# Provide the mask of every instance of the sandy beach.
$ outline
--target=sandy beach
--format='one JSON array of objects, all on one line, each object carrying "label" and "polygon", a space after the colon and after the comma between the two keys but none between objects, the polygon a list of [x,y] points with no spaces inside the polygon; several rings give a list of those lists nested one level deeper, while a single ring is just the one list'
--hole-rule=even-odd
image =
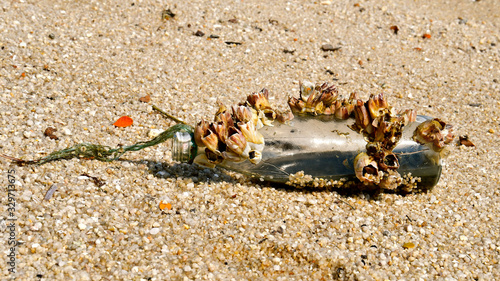
[{"label": "sandy beach", "polygon": [[[82,142],[118,147],[150,139],[152,132],[165,130],[176,123],[151,108],[153,104],[190,124],[212,119],[218,108],[217,101],[229,106],[243,101],[248,94],[268,88],[271,102],[277,109],[288,109],[287,98],[298,95],[300,81],[327,82],[336,85],[343,96],[355,92],[365,100],[372,94],[384,93],[391,105],[399,109],[415,109],[417,113],[439,118],[453,125],[454,138],[438,184],[429,192],[405,195],[383,193],[377,196],[364,193],[348,195],[333,191],[285,188],[251,181],[244,176],[219,169],[202,169],[173,161],[169,142],[124,155],[118,162],[77,159],[55,161],[42,165],[19,166],[0,157],[2,193],[0,197],[0,280],[496,280],[500,279],[500,37],[500,1],[425,1],[295,1],[176,1],[133,0],[129,1],[48,1],[14,0],[0,3],[0,153],[30,161]],[[112,124],[122,116],[132,117],[133,126],[117,127]],[[466,135],[475,146],[458,145],[459,136]],[[48,127],[55,128],[52,138],[44,133]],[[55,191],[48,200],[43,200],[48,190]],[[149,94],[151,100],[139,100]]]}]

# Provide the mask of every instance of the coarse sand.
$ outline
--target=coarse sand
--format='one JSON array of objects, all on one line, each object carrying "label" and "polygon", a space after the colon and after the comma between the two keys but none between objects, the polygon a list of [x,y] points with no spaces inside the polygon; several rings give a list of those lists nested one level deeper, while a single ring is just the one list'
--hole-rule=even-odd
[{"label": "coarse sand", "polygon": [[[500,280],[500,138],[500,0],[419,1],[403,0],[369,1],[254,1],[160,1],[156,0],[94,1],[7,0],[0,3],[0,153],[31,160],[84,141],[116,147],[150,139],[147,134],[176,124],[151,109],[153,104],[191,124],[213,117],[218,101],[231,106],[264,87],[269,89],[272,104],[285,110],[287,97],[298,93],[299,81],[330,82],[338,86],[343,96],[356,91],[363,99],[383,91],[391,104],[400,109],[413,108],[420,114],[436,117],[454,125],[455,136],[467,135],[476,146],[458,146],[454,140],[439,183],[431,192],[414,194],[344,195],[331,191],[285,188],[250,181],[243,176],[218,169],[202,169],[172,161],[169,143],[126,154],[122,160],[111,162],[77,159],[56,161],[43,165],[17,166],[1,158],[0,249],[0,279],[35,280]],[[118,128],[112,123],[125,114],[133,119],[133,126]],[[56,128],[54,140],[43,133],[48,127]],[[10,179],[14,181],[15,192],[7,193]],[[53,194],[49,200],[43,200],[49,188]],[[151,102],[138,101],[149,94]],[[8,198],[15,198],[15,207],[9,204]]]}]

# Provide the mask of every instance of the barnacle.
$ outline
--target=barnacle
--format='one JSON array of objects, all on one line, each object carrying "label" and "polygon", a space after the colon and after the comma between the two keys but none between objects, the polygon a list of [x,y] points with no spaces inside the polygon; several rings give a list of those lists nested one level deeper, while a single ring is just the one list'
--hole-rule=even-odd
[{"label": "barnacle", "polygon": [[379,160],[379,167],[384,170],[394,170],[399,168],[399,161],[397,157],[393,152],[385,151],[380,155]]},{"label": "barnacle", "polygon": [[240,128],[243,135],[248,141],[252,143],[259,144],[264,143],[264,138],[256,129],[253,123],[251,122],[243,123],[239,122],[241,123],[238,123],[238,127]]},{"label": "barnacle", "polygon": [[246,106],[240,105],[236,106],[232,106],[233,114],[238,122],[246,123],[252,120],[253,115],[251,109]]},{"label": "barnacle", "polygon": [[385,99],[383,93],[378,94],[380,95],[372,95],[367,102],[368,111],[369,111],[371,117],[374,119],[384,114],[389,110],[390,110],[386,100]]},{"label": "barnacle", "polygon": [[231,150],[233,152],[244,157],[248,157],[249,145],[248,147],[247,141],[245,137],[242,133],[241,131],[234,127],[230,127],[230,135],[228,139],[226,141],[227,148]]},{"label": "barnacle", "polygon": [[366,130],[371,123],[370,117],[363,101],[359,99],[358,99],[355,106],[354,111],[355,115],[356,125],[359,131]]},{"label": "barnacle", "polygon": [[258,93],[253,93],[247,97],[247,101],[251,106],[257,110],[266,110],[271,109],[271,107],[268,101],[268,97],[269,95],[268,90],[264,88]]},{"label": "barnacle", "polygon": [[360,181],[367,184],[370,183],[378,184],[380,181],[382,173],[379,172],[377,161],[371,156],[366,153],[362,152],[357,155],[354,161],[354,168],[356,176]]},{"label": "barnacle", "polygon": [[428,120],[420,124],[414,132],[414,136],[413,137],[415,141],[421,144],[427,145],[437,152],[440,152],[444,149],[445,145],[449,143],[453,140],[454,136],[452,133],[452,126],[437,118],[430,120]]}]

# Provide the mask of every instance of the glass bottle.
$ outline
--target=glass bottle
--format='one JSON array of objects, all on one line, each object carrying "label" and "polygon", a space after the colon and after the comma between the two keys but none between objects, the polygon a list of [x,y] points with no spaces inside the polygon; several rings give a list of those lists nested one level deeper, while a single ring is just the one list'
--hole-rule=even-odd
[{"label": "glass bottle", "polygon": [[[303,116],[299,115],[284,125],[274,121],[274,126],[265,126],[258,131],[264,136],[265,145],[262,155],[262,160],[257,164],[253,164],[248,161],[238,162],[224,161],[217,166],[266,181],[278,183],[285,183],[289,181],[289,175],[303,171],[305,175],[328,180],[342,180],[347,181],[356,180],[354,168],[354,159],[360,152],[366,152],[366,141],[363,135],[353,131],[350,127],[353,123],[353,119],[345,120],[338,120],[330,116]],[[410,174],[414,178],[421,178],[417,185],[419,190],[425,190],[430,189],[437,184],[442,170],[440,154],[426,146],[413,141],[413,134],[418,125],[431,118],[426,116],[418,115],[415,121],[404,127],[403,134],[393,152],[397,155],[400,167],[396,170],[404,177]],[[193,151],[194,142],[192,134],[185,132],[177,132],[173,139],[172,157],[175,161],[188,162],[194,158]]]}]

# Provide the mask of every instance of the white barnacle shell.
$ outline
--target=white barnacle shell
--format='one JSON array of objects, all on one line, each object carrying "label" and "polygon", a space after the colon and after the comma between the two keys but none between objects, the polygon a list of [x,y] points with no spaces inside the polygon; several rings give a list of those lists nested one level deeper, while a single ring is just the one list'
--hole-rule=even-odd
[{"label": "white barnacle shell", "polygon": [[357,155],[354,161],[354,167],[356,176],[361,182],[366,183],[373,183],[377,184],[380,182],[380,178],[382,173],[379,173],[378,165],[376,161],[370,156],[363,152]]},{"label": "white barnacle shell", "polygon": [[315,89],[315,84],[309,81],[303,81],[299,83],[300,89],[300,98],[305,102],[307,102],[311,94],[313,94],[313,93]]},{"label": "white barnacle shell", "polygon": [[251,150],[249,153],[249,161],[253,164],[258,164],[262,159],[262,155],[261,151],[255,150]]}]

